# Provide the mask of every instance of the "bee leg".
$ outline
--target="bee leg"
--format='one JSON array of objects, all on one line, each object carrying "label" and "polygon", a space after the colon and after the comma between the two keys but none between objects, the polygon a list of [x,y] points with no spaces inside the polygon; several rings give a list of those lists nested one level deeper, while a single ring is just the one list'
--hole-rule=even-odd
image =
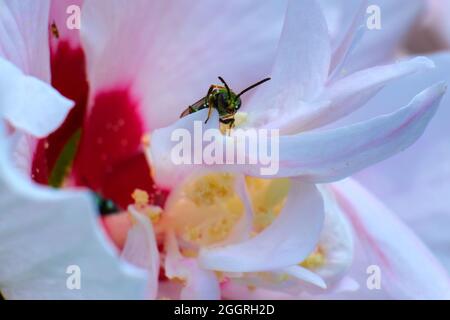
[{"label": "bee leg", "polygon": [[214,85],[211,85],[207,93],[206,98],[205,100],[207,104],[209,109],[208,110],[208,114],[207,118],[204,123],[206,124],[210,118],[210,117],[212,113],[212,104],[213,106],[211,99],[211,94],[213,91],[215,87]]},{"label": "bee leg", "polygon": [[210,118],[210,117],[212,113],[212,109],[213,109],[211,105],[210,105],[208,110],[208,114],[207,118],[204,123],[206,124]]},{"label": "bee leg", "polygon": [[230,121],[228,130],[228,134],[230,137],[231,133],[231,131],[234,127],[235,125],[235,120],[233,117]]}]

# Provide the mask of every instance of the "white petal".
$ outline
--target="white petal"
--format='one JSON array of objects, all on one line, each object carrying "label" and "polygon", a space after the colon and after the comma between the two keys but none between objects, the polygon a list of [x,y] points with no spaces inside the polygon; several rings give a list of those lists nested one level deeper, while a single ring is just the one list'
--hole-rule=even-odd
[{"label": "white petal", "polygon": [[350,0],[346,1],[324,0],[317,0],[322,10],[326,20],[332,44],[333,52],[334,52],[341,46],[349,32],[354,26],[356,16],[358,11],[366,4],[367,0]]},{"label": "white petal", "polygon": [[331,52],[327,26],[319,6],[312,0],[290,1],[275,63],[272,72],[272,80],[257,89],[248,106],[248,110],[252,112],[259,112],[260,119],[252,120],[258,122],[264,122],[267,116],[276,118],[281,112],[291,112],[297,107],[300,100],[309,101],[318,95],[323,87],[328,76],[330,66]]},{"label": "white petal", "polygon": [[146,217],[139,213],[130,205],[129,211],[135,222],[132,228],[128,232],[127,238],[121,256],[126,261],[138,267],[148,271],[148,277],[149,277],[147,298],[151,299],[155,299],[157,295],[159,272],[159,253],[153,227],[148,217]]},{"label": "white petal", "polygon": [[283,271],[292,276],[303,281],[313,284],[319,287],[319,288],[326,289],[327,285],[321,277],[315,273],[303,267],[297,265],[295,266],[288,267],[284,269],[283,270]]},{"label": "white petal", "polygon": [[413,59],[389,65],[374,67],[357,72],[328,85],[323,94],[317,99],[324,102],[319,103],[317,107],[302,108],[297,112],[292,113],[290,117],[284,117],[268,124],[267,127],[276,128],[280,128],[282,133],[296,133],[324,126],[337,120],[353,112],[364,105],[369,100],[381,89],[388,83],[405,76],[431,69],[435,66],[432,61],[424,57],[418,57]]},{"label": "white petal", "polygon": [[177,1],[113,0],[111,1],[86,1],[82,14],[82,40],[86,53],[90,83],[92,92],[119,86],[130,86],[141,103],[148,127],[153,129],[167,125],[177,119],[184,109],[206,94],[210,85],[217,82],[217,76],[222,75],[237,92],[268,75],[273,61],[285,11],[285,0],[260,1],[195,1],[183,0]]},{"label": "white petal", "polygon": [[[335,46],[333,52],[330,73],[335,72],[337,67],[344,64],[350,52],[352,47],[358,43],[357,38],[362,37],[366,27],[364,26],[365,20],[365,12],[368,5],[366,0],[356,0],[360,3],[352,3],[355,1],[334,2],[331,5],[330,1],[319,1],[323,8],[324,14],[326,15],[327,23],[330,29],[329,12],[338,9],[338,11],[346,11],[341,13],[342,16],[345,16],[345,20],[339,22],[341,25],[334,27],[337,29],[337,33],[333,42]],[[353,18],[349,19],[347,18],[353,14]],[[351,12],[355,10],[353,10],[352,6],[356,8],[355,12]],[[330,33],[334,31],[331,29]],[[361,35],[358,34],[362,31]]]},{"label": "white petal", "polygon": [[[412,146],[403,152],[390,159],[361,171],[354,177],[359,181],[379,198],[411,227],[440,259],[450,272],[450,251],[448,247],[450,240],[450,211],[448,197],[450,191],[450,129],[448,122],[450,115],[450,96],[445,94],[439,109],[423,136]],[[365,108],[350,116],[341,125],[372,117],[378,113],[391,112],[395,106],[407,100],[410,94],[439,81],[450,82],[450,56],[447,52],[429,57],[436,63],[436,68],[423,75],[415,75],[398,81],[382,90]],[[415,205],[410,205],[413,200]]]},{"label": "white petal", "polygon": [[249,194],[247,188],[245,178],[243,175],[236,175],[235,191],[237,195],[238,195],[244,206],[245,211],[241,219],[237,223],[234,227],[230,234],[225,241],[221,243],[221,245],[230,244],[246,240],[250,237],[253,225],[253,210]]},{"label": "white petal", "polygon": [[213,271],[205,270],[199,266],[196,259],[188,258],[183,257],[179,251],[177,241],[173,233],[169,232],[166,239],[166,249],[167,251],[165,263],[165,271],[168,278],[177,278],[183,280],[185,283],[180,295],[180,299],[185,300],[214,300],[220,298],[220,289],[217,277]]},{"label": "white petal", "polygon": [[[435,113],[442,97],[446,90],[446,86],[441,83],[428,88],[414,98],[410,104],[393,113],[375,118],[368,121],[345,127],[321,132],[311,132],[290,136],[281,136],[279,140],[279,170],[272,177],[302,177],[305,181],[314,182],[327,182],[339,180],[377,162],[384,160],[408,147],[418,139]],[[176,165],[170,154],[177,143],[170,141],[171,135],[176,129],[185,128],[194,138],[194,121],[204,119],[206,111],[202,110],[180,120],[172,126],[153,132],[148,153],[151,164],[154,169],[154,179],[160,185],[170,187],[175,185],[197,170],[211,169],[224,171],[244,173],[245,175],[267,177],[262,169],[268,167],[262,165],[260,161],[256,164],[249,164],[251,159],[260,159],[258,154],[246,153],[246,164],[222,164],[218,165],[194,164],[184,164]],[[218,139],[223,147],[228,141],[234,137],[222,136]],[[215,112],[205,129],[219,121]],[[277,151],[269,145],[268,155]],[[203,147],[207,144],[203,141]],[[226,163],[224,158],[222,163]]]},{"label": "white petal", "polygon": [[[395,56],[401,46],[405,41],[411,30],[415,25],[419,24],[418,20],[423,12],[425,4],[423,0],[370,0],[367,5],[374,5],[380,7],[381,21],[381,29],[367,30],[358,46],[348,59],[348,63],[345,65],[345,69],[350,73],[366,68],[391,61]],[[373,10],[365,15],[367,22],[373,15]],[[346,19],[346,14],[344,10],[342,18]]]},{"label": "white petal", "polygon": [[280,144],[280,175],[300,175],[310,181],[323,182],[338,180],[350,175],[359,170],[370,165],[383,160],[407,148],[419,138],[435,113],[446,88],[444,84],[438,84],[424,91],[415,97],[409,105],[393,113],[347,127],[315,133],[307,133],[284,138],[291,140],[290,150],[287,146],[288,142],[281,139]]},{"label": "white petal", "polygon": [[[0,153],[0,239],[2,246],[0,253],[0,288],[5,298],[16,299],[133,299],[143,298],[147,281],[146,275],[139,270],[121,261],[102,233],[94,203],[86,191],[58,191],[34,185],[11,165],[5,138],[1,138]],[[71,275],[65,272],[71,265],[79,266],[81,273],[81,290],[71,290],[65,285]]]},{"label": "white petal", "polygon": [[57,129],[64,120],[70,110],[73,106],[73,102],[65,98],[49,85],[38,79],[24,74],[15,66],[11,63],[1,58],[0,59],[0,116],[9,121],[15,128],[23,130],[37,137],[43,137]]},{"label": "white petal", "polygon": [[214,247],[202,249],[198,258],[201,266],[214,270],[233,272],[243,272],[266,271],[287,267],[301,262],[314,248],[317,243],[323,220],[323,205],[321,195],[313,184],[306,184],[297,180],[292,180],[291,189],[286,203],[279,216],[272,224],[259,234],[249,240],[237,244],[221,247]]},{"label": "white petal", "polygon": [[0,56],[12,62],[27,75],[34,76],[46,82],[50,82],[50,67],[49,40],[49,14],[50,0],[37,1],[31,0],[2,0],[0,3]]},{"label": "white petal", "polygon": [[327,187],[323,186],[320,189],[325,207],[325,215],[324,226],[321,233],[318,246],[324,255],[324,264],[313,270],[317,275],[322,277],[329,286],[334,285],[344,278],[353,260],[354,250],[354,244],[352,230],[346,217],[337,203],[333,194]]}]

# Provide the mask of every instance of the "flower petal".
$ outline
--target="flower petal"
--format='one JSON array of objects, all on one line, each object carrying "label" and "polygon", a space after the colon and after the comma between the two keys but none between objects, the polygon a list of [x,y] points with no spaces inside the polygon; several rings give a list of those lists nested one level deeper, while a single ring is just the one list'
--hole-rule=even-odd
[{"label": "flower petal", "polygon": [[[319,1],[319,3],[322,7],[329,27],[330,37],[334,32],[332,40],[334,47],[331,64],[331,68],[330,73],[335,72],[337,67],[345,63],[346,57],[350,52],[351,47],[355,44],[355,40],[359,37],[359,30],[365,31],[366,28],[362,28],[364,21],[368,0],[356,0],[360,3],[352,3],[355,1],[336,2],[330,3],[330,1]],[[345,19],[339,21],[340,25],[338,26],[331,26],[331,28],[336,28],[336,30],[330,30],[330,23],[332,25],[334,21],[329,21],[330,16],[336,20],[336,12],[332,13],[329,12],[334,10],[339,11],[342,16],[338,18],[342,19],[345,14]],[[347,16],[349,13],[353,14],[353,18],[349,20]],[[352,7],[356,8],[355,12],[351,12],[354,10]]]},{"label": "flower petal", "polygon": [[352,230],[348,220],[337,203],[333,193],[325,185],[320,187],[321,194],[324,201],[325,211],[325,215],[324,226],[321,233],[318,245],[325,261],[323,265],[313,269],[316,274],[324,279],[328,286],[330,287],[343,279],[352,263],[354,252],[354,244]]},{"label": "flower petal", "polygon": [[36,77],[46,82],[50,82],[50,60],[48,40],[49,38],[49,12],[50,0],[37,1],[29,0],[4,0],[0,2],[0,56],[10,61],[14,64],[26,74]]},{"label": "flower petal", "polygon": [[121,255],[124,260],[134,265],[147,271],[149,276],[147,297],[150,299],[155,299],[157,295],[159,274],[159,253],[155,236],[152,224],[148,218],[136,211],[133,206],[129,206],[129,211],[135,223],[128,233],[127,239]]},{"label": "flower petal", "polygon": [[305,108],[301,109],[287,118],[281,118],[266,125],[272,128],[280,128],[282,133],[295,133],[309,130],[324,126],[337,120],[353,112],[361,107],[381,89],[388,83],[399,78],[433,68],[434,65],[432,61],[424,57],[419,57],[390,65],[374,67],[354,73],[349,76],[328,85],[322,96],[317,99],[324,102],[319,103],[317,107]]},{"label": "flower petal", "polygon": [[292,180],[291,188],[285,205],[277,219],[261,233],[250,239],[237,244],[221,247],[213,247],[202,249],[199,254],[199,262],[202,267],[213,270],[233,272],[243,272],[266,271],[290,266],[300,263],[314,248],[317,243],[323,220],[323,205],[321,195],[313,184],[306,184],[298,180]]},{"label": "flower petal", "polygon": [[8,61],[0,58],[0,108],[1,116],[5,118],[16,128],[21,129],[37,137],[44,137],[56,129],[63,122],[69,111],[73,107],[73,102],[63,97],[54,89],[44,82],[33,77],[23,74],[18,68]]},{"label": "flower petal", "polygon": [[242,89],[268,75],[273,61],[285,11],[285,1],[272,0],[261,3],[257,1],[214,1],[194,2],[187,0],[175,1],[114,0],[110,1],[86,1],[82,14],[82,42],[86,52],[92,93],[118,86],[131,85],[137,99],[142,102],[142,107],[148,127],[153,129],[167,125],[177,119],[183,110],[207,92],[209,85],[217,81],[217,76],[222,75],[233,87]]},{"label": "flower petal", "polygon": [[[445,95],[441,103],[443,107],[438,110],[425,133],[413,146],[389,160],[379,163],[360,172],[354,177],[372,192],[405,221],[421,238],[441,260],[450,272],[450,252],[449,248],[450,238],[450,209],[448,199],[450,192],[450,129],[447,122],[450,117],[450,96]],[[436,63],[436,68],[423,75],[416,75],[400,80],[384,89],[364,108],[342,121],[341,125],[372,117],[377,113],[391,112],[395,106],[405,101],[412,92],[416,92],[438,81],[450,82],[450,56],[447,52],[429,57]],[[410,206],[413,198],[414,205]]]},{"label": "flower petal", "polygon": [[[248,110],[254,112],[260,111],[260,117],[265,118],[269,113],[273,116],[298,106],[298,100],[308,101],[316,97],[323,87],[328,76],[330,66],[331,52],[327,26],[321,10],[314,0],[290,1],[281,38],[279,44],[277,56],[272,72],[272,80],[254,95],[248,105]],[[264,120],[258,119],[253,121],[259,122]]]},{"label": "flower petal", "polygon": [[371,290],[366,286],[361,286],[361,290],[356,293],[358,297],[374,297],[386,294],[391,298],[400,299],[450,299],[450,279],[444,268],[439,264],[435,258],[416,236],[401,221],[357,183],[351,180],[345,180],[335,184],[334,190],[337,195],[338,202],[351,222],[355,232],[356,240],[360,247],[355,257],[355,262],[351,272],[361,281],[366,281],[368,276],[366,272],[367,268],[372,265],[378,266],[381,271],[381,290]]},{"label": "flower petal", "polygon": [[[80,31],[73,25],[77,18],[81,19],[81,8],[84,0],[51,0],[50,17],[50,23],[55,23],[58,29],[59,39],[55,39],[55,43],[52,43],[52,45],[59,41],[67,41],[71,46],[75,48],[80,46]],[[68,26],[69,23],[70,29]]]},{"label": "flower petal", "polygon": [[383,160],[405,149],[418,139],[435,113],[442,97],[446,90],[446,84],[437,84],[416,96],[409,105],[393,113],[347,127],[316,133],[307,133],[292,137],[291,154],[283,153],[283,145],[280,146],[280,168],[287,168],[289,163],[292,167],[281,174],[303,175],[308,181],[323,182],[338,180],[350,175],[359,170],[372,164]]},{"label": "flower petal", "polygon": [[[14,168],[9,159],[9,147],[4,137],[0,141],[0,187],[1,191],[0,204],[0,237],[2,245],[0,252],[0,285],[2,293],[8,299],[132,299],[143,298],[147,279],[145,273],[121,261],[105,238],[101,231],[93,201],[85,191],[58,191],[34,185]],[[71,291],[67,285],[72,274],[67,273],[70,266],[78,266],[80,271],[81,289]]]},{"label": "flower petal", "polygon": [[[279,138],[279,171],[274,173],[268,172],[274,177],[301,177],[306,181],[317,183],[335,181],[348,176],[368,166],[383,160],[405,149],[418,139],[435,113],[442,97],[446,90],[446,85],[440,83],[425,90],[414,98],[409,105],[393,113],[375,118],[371,120],[346,127],[319,132],[311,132],[290,136],[283,136]],[[242,173],[246,175],[254,176],[267,177],[266,166],[262,165],[258,160],[256,164],[249,164],[252,159],[259,159],[259,155],[247,151],[245,164],[226,164],[226,159],[222,159],[222,164],[208,165],[204,163],[200,164],[183,164],[177,165],[171,157],[176,145],[170,138],[176,129],[186,129],[189,133],[190,137],[199,138],[198,133],[194,133],[196,120],[206,119],[206,111],[202,110],[180,120],[172,126],[153,132],[148,156],[154,170],[155,181],[160,185],[170,187],[178,183],[197,170],[206,169]],[[221,136],[216,139],[222,148],[236,137]],[[276,143],[269,143],[267,154],[277,153]],[[216,111],[209,122],[218,123]],[[190,145],[201,150],[198,144],[203,142],[205,147],[206,141]],[[208,123],[202,130],[208,129],[212,124]],[[186,150],[195,156],[195,150]]]},{"label": "flower petal", "polygon": [[303,281],[313,284],[319,287],[319,288],[326,289],[327,287],[326,283],[324,281],[320,276],[313,272],[303,267],[297,265],[295,266],[288,267],[284,269],[283,270],[283,271],[292,276]]},{"label": "flower petal", "polygon": [[188,258],[183,257],[179,251],[177,241],[173,233],[169,232],[166,239],[166,249],[167,251],[165,263],[165,269],[167,277],[180,279],[184,281],[185,285],[180,294],[180,299],[185,300],[214,300],[220,298],[220,289],[217,277],[214,272],[200,268],[196,259]]},{"label": "flower petal", "polygon": [[[365,32],[360,42],[355,50],[349,58],[344,68],[349,74],[365,68],[388,62],[394,58],[400,47],[405,41],[413,26],[418,23],[418,19],[423,11],[425,4],[423,0],[398,0],[394,1],[388,0],[371,0],[368,5],[380,7],[381,21],[381,28]],[[367,22],[373,15],[373,10],[366,13]],[[346,10],[341,13],[342,19],[347,19]],[[349,5],[354,1],[349,1]],[[401,11],[401,16],[397,13]]]},{"label": "flower petal", "polygon": [[253,224],[253,209],[251,203],[250,198],[246,184],[245,177],[242,175],[236,175],[235,191],[237,195],[238,195],[244,206],[245,211],[241,219],[238,221],[225,241],[220,244],[222,245],[236,243],[242,241],[247,240],[251,235]]}]

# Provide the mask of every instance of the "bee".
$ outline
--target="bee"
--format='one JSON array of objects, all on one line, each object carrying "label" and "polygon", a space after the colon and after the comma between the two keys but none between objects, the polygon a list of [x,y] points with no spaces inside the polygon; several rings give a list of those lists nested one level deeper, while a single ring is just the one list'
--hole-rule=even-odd
[{"label": "bee", "polygon": [[57,39],[59,39],[60,36],[58,28],[55,22],[53,21],[50,27],[51,34]]},{"label": "bee", "polygon": [[219,121],[223,124],[228,125],[230,130],[234,127],[235,119],[235,115],[240,108],[242,103],[240,98],[243,94],[256,87],[270,80],[272,78],[266,78],[250,86],[237,94],[232,91],[222,77],[217,78],[222,82],[223,86],[219,85],[211,85],[205,97],[202,98],[195,103],[184,110],[180,116],[181,118],[200,110],[208,108],[208,114],[204,124],[206,124],[210,118],[213,109],[216,109],[219,114]]}]

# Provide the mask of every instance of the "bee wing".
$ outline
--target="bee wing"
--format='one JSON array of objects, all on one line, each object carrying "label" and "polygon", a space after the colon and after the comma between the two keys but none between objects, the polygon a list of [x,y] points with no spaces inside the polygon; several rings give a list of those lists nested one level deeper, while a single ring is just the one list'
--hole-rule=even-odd
[{"label": "bee wing", "polygon": [[190,114],[206,108],[207,108],[206,97],[204,97],[200,99],[195,103],[187,108],[181,113],[180,118],[184,117]]},{"label": "bee wing", "polygon": [[181,112],[180,118],[182,118],[190,114],[191,112],[191,107],[186,108],[182,113]]}]

